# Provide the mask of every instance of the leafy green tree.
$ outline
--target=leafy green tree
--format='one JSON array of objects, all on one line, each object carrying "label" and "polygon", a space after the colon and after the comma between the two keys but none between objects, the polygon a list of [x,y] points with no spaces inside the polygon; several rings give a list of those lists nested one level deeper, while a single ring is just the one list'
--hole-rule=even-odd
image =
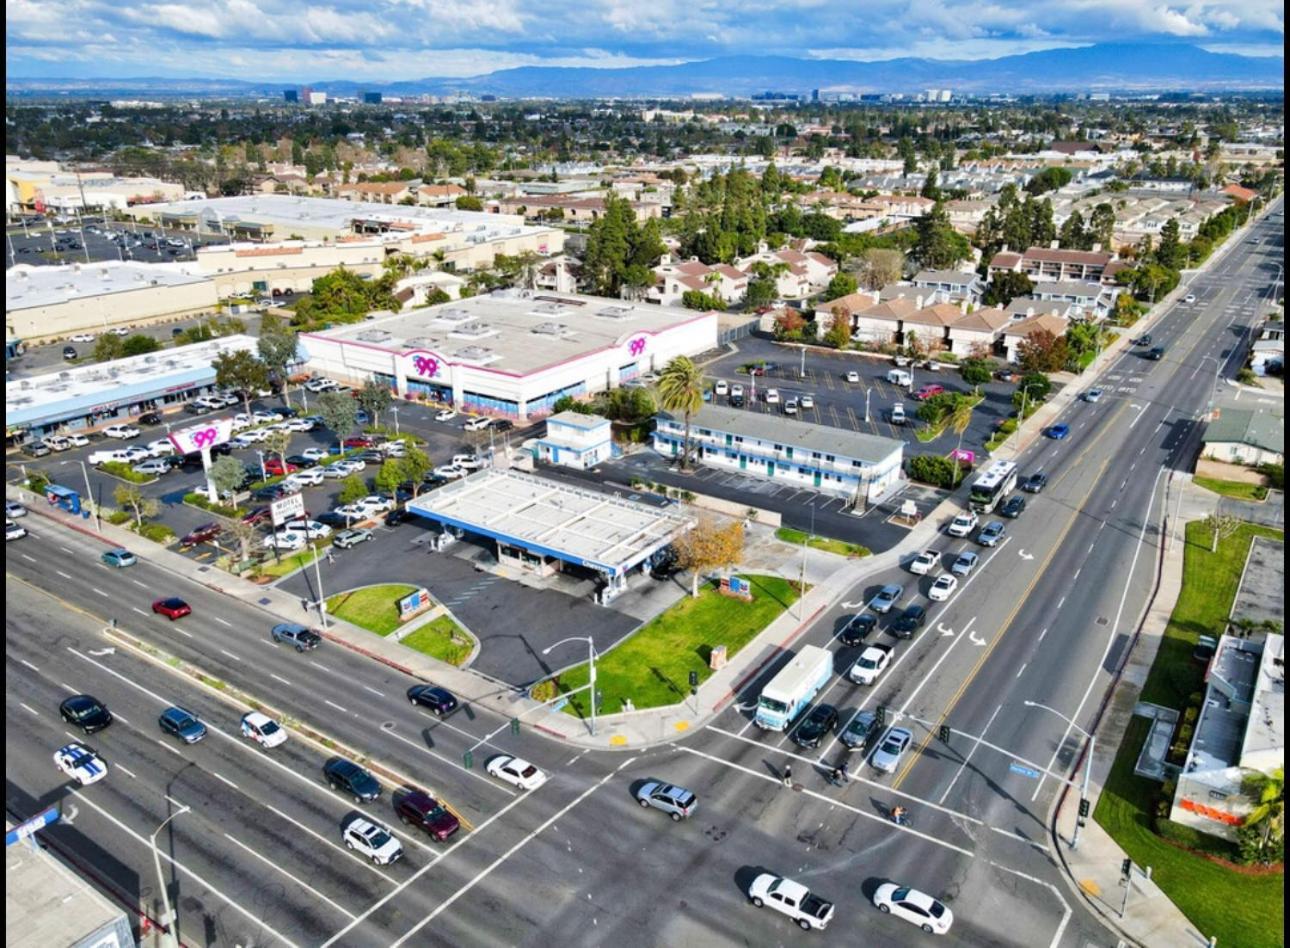
[{"label": "leafy green tree", "polygon": [[705,311],[711,310],[722,311],[726,310],[726,304],[718,295],[706,293],[700,290],[687,290],[682,295],[681,301],[683,306],[690,309]]},{"label": "leafy green tree", "polygon": [[626,199],[610,195],[605,198],[604,214],[589,227],[583,273],[599,295],[618,297],[624,288],[639,288],[649,285],[651,268],[656,265],[665,249],[657,221],[651,220],[641,227],[630,204]]},{"label": "leafy green tree", "polygon": [[745,308],[752,310],[771,305],[777,297],[777,285],[774,277],[764,276],[754,276],[749,282],[744,301]]},{"label": "leafy green tree", "polygon": [[424,478],[433,470],[433,463],[426,452],[416,447],[408,447],[404,457],[398,460],[401,480],[410,482],[414,498],[424,486]]},{"label": "leafy green tree", "polygon": [[852,341],[852,327],[851,314],[840,306],[831,316],[831,320],[824,341],[838,350],[850,348]]},{"label": "leafy green tree", "polygon": [[908,460],[908,471],[910,478],[936,487],[951,488],[957,485],[961,474],[956,464],[950,458],[936,455],[917,455]]},{"label": "leafy green tree", "polygon": [[823,300],[827,302],[843,297],[856,292],[858,288],[857,281],[851,274],[840,272],[831,279],[823,295]]},{"label": "leafy green tree", "polygon": [[276,454],[285,467],[286,459],[286,452],[289,448],[291,440],[291,432],[279,430],[269,433],[262,443],[266,454],[271,455]]},{"label": "leafy green tree", "polygon": [[1026,192],[1037,196],[1050,191],[1056,190],[1070,183],[1073,178],[1073,173],[1068,169],[1057,167],[1048,167],[1032,177],[1025,187]]},{"label": "leafy green tree", "polygon": [[115,487],[113,496],[115,502],[119,507],[128,508],[132,511],[135,522],[136,528],[141,527],[144,517],[155,516],[159,509],[158,502],[144,494],[139,485],[128,483],[124,483]]},{"label": "leafy green tree", "polygon": [[964,381],[978,391],[980,386],[989,382],[993,378],[990,363],[980,359],[969,358],[960,363],[960,374]]},{"label": "leafy green tree", "polygon": [[954,403],[946,417],[946,427],[957,435],[957,441],[953,461],[955,468],[954,477],[956,483],[960,477],[959,460],[959,454],[964,434],[970,425],[974,406],[972,397],[962,395],[957,395]]},{"label": "leafy green tree", "polygon": [[317,400],[318,414],[322,417],[324,426],[336,436],[338,442],[343,441],[345,435],[355,427],[358,408],[353,398],[348,392],[323,392]]},{"label": "leafy green tree", "polygon": [[1253,805],[1253,809],[1245,817],[1243,828],[1255,828],[1251,841],[1254,845],[1243,845],[1243,850],[1249,849],[1255,862],[1268,863],[1281,861],[1284,845],[1284,768],[1278,767],[1270,773],[1254,772],[1244,778],[1241,791]]},{"label": "leafy green tree", "polygon": [[283,319],[275,314],[265,313],[261,321],[260,334],[257,340],[257,352],[260,360],[266,367],[271,375],[281,381],[284,404],[290,405],[287,380],[289,367],[298,361],[298,343],[296,331]]},{"label": "leafy green tree", "polygon": [[938,174],[936,166],[932,166],[928,170],[925,181],[920,191],[920,196],[938,202],[941,198],[941,191],[938,185]]},{"label": "leafy green tree", "polygon": [[681,466],[683,470],[688,467],[690,451],[690,434],[691,418],[702,406],[703,385],[702,372],[689,357],[679,356],[672,359],[661,372],[657,387],[662,408],[667,411],[682,413],[684,421],[683,450],[681,458]]},{"label": "leafy green tree", "polygon": [[478,197],[471,195],[464,195],[456,197],[455,205],[458,210],[473,211],[484,211],[484,206],[482,200]]},{"label": "leafy green tree", "polygon": [[1114,229],[1116,221],[1115,213],[1111,204],[1107,202],[1101,202],[1094,207],[1089,222],[1089,230],[1092,242],[1098,244],[1103,251],[1112,251],[1114,247]]},{"label": "leafy green tree", "polygon": [[368,494],[368,489],[364,480],[357,474],[352,474],[340,480],[338,499],[342,505],[351,504],[364,497]]},{"label": "leafy green tree", "polygon": [[115,335],[105,334],[97,339],[93,351],[93,359],[98,362],[107,362],[116,360],[123,356],[123,338]]},{"label": "leafy green tree", "polygon": [[916,223],[917,239],[914,249],[914,255],[924,267],[935,269],[949,269],[970,256],[970,245],[967,239],[952,228],[943,204],[938,202],[931,211],[919,218]]},{"label": "leafy green tree", "polygon": [[268,368],[251,352],[246,349],[221,353],[212,361],[212,366],[215,370],[215,381],[218,386],[241,391],[245,412],[251,413],[250,399],[256,391],[263,389],[268,385]]},{"label": "leafy green tree", "polygon": [[1064,337],[1060,337],[1045,329],[1040,329],[1030,333],[1017,347],[1018,362],[1026,372],[1040,373],[1061,371],[1065,368],[1069,354],[1069,349]]},{"label": "leafy green tree", "polygon": [[993,275],[983,297],[983,302],[988,306],[1008,306],[1016,297],[1027,296],[1033,292],[1034,287],[1029,275],[1018,271],[1001,271]]},{"label": "leafy green tree", "polygon": [[385,493],[392,497],[396,495],[397,490],[404,480],[403,468],[400,463],[401,459],[390,458],[383,462],[374,478],[374,483],[378,491]]},{"label": "leafy green tree", "polygon": [[162,348],[159,341],[149,336],[142,334],[132,334],[124,339],[121,348],[122,356],[134,356],[147,354],[158,351]]},{"label": "leafy green tree", "polygon": [[1063,224],[1059,232],[1059,246],[1064,249],[1087,250],[1091,248],[1092,242],[1091,234],[1086,230],[1083,218],[1079,211],[1075,209]]},{"label": "leafy green tree", "polygon": [[389,407],[392,402],[392,397],[389,387],[373,379],[368,379],[358,393],[357,399],[359,404],[371,418],[374,425],[379,424],[379,413]]},{"label": "leafy green tree", "polygon": [[1160,233],[1160,243],[1155,255],[1158,263],[1165,268],[1176,271],[1181,270],[1186,262],[1186,251],[1180,240],[1180,226],[1176,217],[1171,217],[1163,226]]},{"label": "leafy green tree", "polygon": [[905,255],[903,251],[891,248],[871,247],[861,252],[857,268],[858,282],[867,289],[879,289],[900,279],[904,271]]},{"label": "leafy green tree", "polygon": [[242,487],[249,478],[242,462],[232,456],[221,456],[212,461],[210,469],[210,479],[214,484],[218,493],[221,497],[233,493]]},{"label": "leafy green tree", "polygon": [[1023,376],[1018,385],[1015,395],[1024,395],[1028,403],[1032,405],[1042,402],[1051,392],[1052,384],[1049,378],[1043,372],[1029,372]]}]

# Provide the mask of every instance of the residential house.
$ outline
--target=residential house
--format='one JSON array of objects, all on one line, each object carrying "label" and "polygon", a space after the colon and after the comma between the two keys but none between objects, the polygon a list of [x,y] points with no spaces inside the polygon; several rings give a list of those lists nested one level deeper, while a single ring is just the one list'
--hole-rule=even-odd
[{"label": "residential house", "polygon": [[441,290],[448,295],[450,299],[459,299],[467,280],[448,272],[442,271],[424,270],[400,279],[392,288],[393,296],[402,303],[405,310],[422,306],[429,305],[429,298],[437,290]]},{"label": "residential house", "polygon": [[[603,217],[605,209],[605,198],[601,196],[551,194],[547,195],[528,195],[499,199],[499,209],[502,214],[522,214],[531,219],[537,218],[554,219],[577,223],[591,223]],[[662,205],[657,203],[628,202],[638,223],[644,223],[650,219],[662,217]]]},{"label": "residential house", "polygon": [[781,299],[802,299],[823,292],[838,271],[837,263],[831,258],[819,252],[804,252],[794,249],[770,251],[763,244],[757,254],[736,260],[735,266],[752,278],[755,264],[764,263],[772,267],[781,266],[785,269],[777,278],[776,296]]},{"label": "residential house", "polygon": [[560,293],[577,293],[577,277],[581,267],[581,261],[569,254],[560,254],[543,261],[534,276],[534,289]]},{"label": "residential house", "polygon": [[1113,310],[1121,288],[1095,282],[1066,281],[1062,282],[1040,282],[1034,284],[1031,296],[1038,300],[1046,302],[1059,302],[1071,304],[1074,308],[1072,315],[1081,315],[1085,318],[1105,319]]},{"label": "residential house", "polygon": [[1012,315],[997,306],[972,310],[948,327],[948,350],[964,358],[975,351],[981,351],[993,355],[1003,354],[1002,338],[1004,330],[1014,322]]},{"label": "residential house", "polygon": [[693,290],[716,296],[728,304],[737,303],[746,295],[750,278],[748,274],[727,264],[707,265],[694,258],[682,263],[662,263],[654,268],[655,283],[646,292],[646,301],[666,305],[679,305],[685,292]]},{"label": "residential house", "polygon": [[1234,203],[1239,204],[1245,204],[1249,203],[1259,196],[1258,192],[1235,184],[1231,184],[1222,189],[1222,193],[1231,198]]},{"label": "residential house", "polygon": [[1178,775],[1169,819],[1213,835],[1233,839],[1254,805],[1242,792],[1245,779],[1256,773],[1270,774],[1284,767],[1284,636],[1267,633],[1262,641],[1224,634],[1207,668],[1205,696],[1195,726],[1186,761]]},{"label": "residential house", "polygon": [[1048,331],[1058,338],[1065,335],[1070,319],[1047,312],[1019,320],[1014,320],[1003,330],[1002,339],[1006,360],[1010,363],[1019,362],[1019,347],[1031,334],[1042,331]]},{"label": "residential house", "polygon": [[1253,465],[1268,463],[1284,463],[1284,410],[1279,406],[1271,409],[1236,407],[1230,403],[1219,406],[1208,424],[1203,436],[1202,457],[1230,463]]},{"label": "residential house", "polygon": [[913,286],[938,292],[944,301],[963,299],[973,302],[979,301],[984,291],[984,285],[978,274],[973,271],[949,270],[921,270],[911,280]]},{"label": "residential house", "polygon": [[468,196],[468,192],[465,188],[455,184],[424,184],[417,188],[415,195],[418,205],[437,207],[453,207],[458,197]]},{"label": "residential house", "polygon": [[963,299],[958,303],[936,303],[909,313],[901,319],[899,343],[904,346],[918,348],[929,354],[948,349],[950,342],[949,332],[952,326],[967,315],[968,301]]},{"label": "residential house", "polygon": [[959,199],[946,202],[944,206],[950,223],[956,231],[968,235],[973,235],[987,212],[995,203],[990,200]]},{"label": "residential house", "polygon": [[341,184],[334,189],[335,197],[352,201],[368,201],[387,204],[400,204],[406,201],[415,201],[414,190],[417,182],[399,181],[389,182],[362,182]]},{"label": "residential house", "polygon": [[610,458],[612,453],[612,440],[611,423],[609,419],[595,414],[585,414],[569,410],[550,415],[546,420],[546,435],[537,440],[538,458],[549,463],[587,470]]},{"label": "residential house", "polygon": [[1090,281],[1101,282],[1108,265],[1116,258],[1114,253],[1103,251],[1086,251],[1066,250],[1038,247],[1032,247],[1021,253],[1005,250],[996,254],[989,264],[989,274],[1008,271],[1025,273],[1033,280],[1049,282],[1080,281]]}]

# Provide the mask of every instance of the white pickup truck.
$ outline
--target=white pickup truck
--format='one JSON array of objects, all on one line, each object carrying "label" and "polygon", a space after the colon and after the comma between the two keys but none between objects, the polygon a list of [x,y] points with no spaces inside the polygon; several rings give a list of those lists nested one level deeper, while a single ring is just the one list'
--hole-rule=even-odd
[{"label": "white pickup truck", "polygon": [[813,894],[804,886],[792,880],[769,873],[762,873],[754,879],[749,889],[749,899],[757,907],[769,906],[790,917],[804,930],[824,930],[834,914],[834,904]]},{"label": "white pickup truck", "polygon": [[869,646],[864,650],[848,672],[848,677],[851,681],[865,685],[872,685],[886,668],[890,662],[892,651],[890,646],[875,644]]}]

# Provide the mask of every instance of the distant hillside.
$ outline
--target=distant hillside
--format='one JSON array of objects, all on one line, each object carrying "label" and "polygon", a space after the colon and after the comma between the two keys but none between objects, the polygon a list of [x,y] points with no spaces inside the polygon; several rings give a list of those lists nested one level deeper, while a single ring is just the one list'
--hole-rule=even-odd
[{"label": "distant hillside", "polygon": [[[380,91],[390,95],[442,94],[460,92],[514,98],[672,97],[700,93],[746,96],[770,90],[805,94],[816,88],[838,88],[865,93],[917,92],[927,88],[949,88],[957,92],[1020,94],[1081,91],[1284,89],[1284,59],[1280,57],[1251,57],[1207,51],[1187,44],[1123,44],[1047,50],[988,60],[956,61],[906,58],[877,62],[810,60],[771,56],[737,56],[665,66],[601,69],[581,67],[520,67],[462,79],[436,77],[383,83],[340,80],[307,82],[310,87],[338,95],[353,96],[363,91]],[[207,79],[60,80],[8,78],[9,95],[63,95],[115,97],[158,96],[278,95],[292,83]]]}]

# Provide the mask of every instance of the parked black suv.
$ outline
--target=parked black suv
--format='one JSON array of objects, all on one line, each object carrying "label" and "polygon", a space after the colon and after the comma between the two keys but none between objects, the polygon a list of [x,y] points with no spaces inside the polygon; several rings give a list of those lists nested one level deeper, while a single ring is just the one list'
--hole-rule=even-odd
[{"label": "parked black suv", "polygon": [[823,737],[827,736],[836,726],[838,722],[838,714],[835,708],[826,704],[819,704],[812,709],[793,732],[792,738],[795,743],[804,748],[814,748],[818,746]]},{"label": "parked black suv", "polygon": [[1022,486],[1023,490],[1030,493],[1040,493],[1044,488],[1048,481],[1048,476],[1042,472],[1035,472],[1028,476]]},{"label": "parked black suv", "polygon": [[1163,347],[1153,347],[1147,354],[1146,358],[1153,361],[1160,361],[1163,357],[1165,351]]},{"label": "parked black suv", "polygon": [[910,605],[904,610],[891,626],[892,633],[901,638],[911,638],[926,622],[926,609],[920,605]]},{"label": "parked black suv", "polygon": [[1000,510],[1001,515],[1005,517],[1014,519],[1020,516],[1024,510],[1026,505],[1026,501],[1024,497],[1014,494],[1008,499]]},{"label": "parked black suv", "polygon": [[381,792],[380,785],[370,772],[352,761],[337,757],[329,760],[323,765],[323,774],[331,789],[341,791],[354,797],[355,801],[360,803],[373,801],[379,797]]},{"label": "parked black suv", "polygon": [[138,423],[146,425],[158,425],[162,423],[162,418],[159,412],[149,412],[141,413],[137,418]]}]

